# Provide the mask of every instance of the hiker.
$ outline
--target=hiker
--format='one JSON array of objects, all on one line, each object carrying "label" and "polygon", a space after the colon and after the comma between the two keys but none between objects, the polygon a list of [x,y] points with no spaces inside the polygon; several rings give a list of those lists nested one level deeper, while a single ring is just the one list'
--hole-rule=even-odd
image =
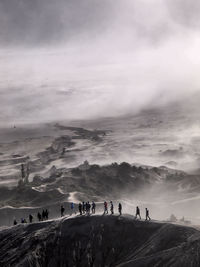
[{"label": "hiker", "polygon": [[136,220],[138,215],[141,220],[140,211],[140,210],[138,206],[136,208],[136,214],[135,219],[136,217]]},{"label": "hiker", "polygon": [[49,212],[46,208],[45,212],[45,216],[48,221],[49,213]]},{"label": "hiker", "polygon": [[86,214],[88,214],[88,210],[89,210],[88,206],[88,202],[86,202],[85,205]]},{"label": "hiker", "polygon": [[110,208],[111,214],[114,214],[114,208],[113,203],[114,202],[110,201],[110,206],[111,204]]},{"label": "hiker", "polygon": [[74,208],[74,203],[72,201],[70,205],[71,209],[71,216],[73,214]]},{"label": "hiker", "polygon": [[82,202],[82,209],[84,215],[86,211],[86,203],[84,202]]},{"label": "hiker", "polygon": [[17,225],[17,222],[15,218],[13,224],[13,225]]},{"label": "hiker", "polygon": [[63,217],[64,216],[64,212],[65,210],[63,206],[61,204],[61,210],[60,208],[61,213],[61,217]]},{"label": "hiker", "polygon": [[91,204],[90,204],[88,200],[88,211],[90,215]]},{"label": "hiker", "polygon": [[21,223],[24,223],[22,224],[27,223],[26,219],[21,218]]},{"label": "hiker", "polygon": [[119,214],[122,215],[122,207],[121,203],[119,203],[118,208]]},{"label": "hiker", "polygon": [[42,220],[45,220],[46,216],[46,214],[44,210],[42,212]]},{"label": "hiker", "polygon": [[105,200],[104,205],[104,214],[108,214],[108,210],[107,203]]},{"label": "hiker", "polygon": [[82,205],[83,204],[79,203],[79,212],[81,216],[82,214]]},{"label": "hiker", "polygon": [[90,213],[91,206],[89,202],[89,200],[86,204],[86,212],[88,216]]},{"label": "hiker", "polygon": [[29,218],[29,222],[32,223],[33,219],[33,217],[30,213]]},{"label": "hiker", "polygon": [[95,205],[94,201],[92,201],[92,213],[95,214],[96,204]]},{"label": "hiker", "polygon": [[146,207],[145,209],[146,213],[146,220],[151,220],[150,216],[149,215],[149,211]]},{"label": "hiker", "polygon": [[38,221],[41,221],[42,219],[42,214],[41,216],[40,212],[38,212],[37,217],[38,217]]}]

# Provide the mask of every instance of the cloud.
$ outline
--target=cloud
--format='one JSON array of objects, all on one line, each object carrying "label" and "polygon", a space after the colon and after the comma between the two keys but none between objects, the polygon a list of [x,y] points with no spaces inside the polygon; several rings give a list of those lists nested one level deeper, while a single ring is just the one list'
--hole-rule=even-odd
[{"label": "cloud", "polygon": [[198,22],[197,10],[199,5],[194,0],[188,9],[188,1],[138,0],[134,1],[128,0],[105,1],[89,0],[48,1],[0,0],[0,57],[1,61],[0,72],[0,118],[1,124],[8,123],[49,121],[63,119],[81,119],[123,115],[129,113],[135,114],[143,109],[163,106],[186,98],[199,91],[200,86],[199,71],[200,59],[199,52],[200,38],[197,30]]}]

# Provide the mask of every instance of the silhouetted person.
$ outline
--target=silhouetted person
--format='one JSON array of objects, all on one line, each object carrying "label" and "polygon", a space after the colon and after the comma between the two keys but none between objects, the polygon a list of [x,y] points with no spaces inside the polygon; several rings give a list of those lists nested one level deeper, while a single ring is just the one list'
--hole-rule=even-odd
[{"label": "silhouetted person", "polygon": [[84,215],[86,211],[86,203],[84,202],[82,202],[82,209]]},{"label": "silhouetted person", "polygon": [[65,210],[63,206],[61,204],[61,210],[60,208],[61,213],[61,217],[63,217],[64,216],[64,212]]},{"label": "silhouetted person", "polygon": [[74,210],[74,203],[72,201],[70,205],[71,209],[71,216],[73,214]]},{"label": "silhouetted person", "polygon": [[13,225],[17,225],[17,222],[15,218],[13,224]]},{"label": "silhouetted person", "polygon": [[145,209],[146,213],[146,220],[151,220],[150,216],[149,215],[149,211],[146,207]]},{"label": "silhouetted person", "polygon": [[83,204],[79,203],[78,207],[80,215],[82,215],[82,205]]},{"label": "silhouetted person", "polygon": [[45,216],[48,221],[49,216],[49,212],[46,208],[45,212]]},{"label": "silhouetted person", "polygon": [[88,201],[88,211],[90,215],[90,213],[91,205]]},{"label": "silhouetted person", "polygon": [[111,214],[114,214],[114,208],[113,203],[114,202],[110,201],[110,206],[111,204],[110,208]]},{"label": "silhouetted person", "polygon": [[24,223],[24,219],[22,217],[21,219],[21,223]]},{"label": "silhouetted person", "polygon": [[140,211],[140,210],[138,206],[136,208],[136,214],[135,218],[137,219],[137,215],[141,220]]},{"label": "silhouetted person", "polygon": [[29,222],[32,223],[33,219],[33,217],[30,213],[29,218]]},{"label": "silhouetted person", "polygon": [[86,212],[88,216],[90,213],[91,206],[89,202],[90,201],[86,202]]},{"label": "silhouetted person", "polygon": [[108,206],[106,200],[104,203],[104,214],[108,214]]},{"label": "silhouetted person", "polygon": [[92,213],[95,214],[96,206],[95,202],[93,200],[92,205]]},{"label": "silhouetted person", "polygon": [[121,203],[119,203],[118,208],[119,214],[122,215],[122,207]]},{"label": "silhouetted person", "polygon": [[42,214],[41,216],[40,212],[38,212],[37,217],[38,217],[38,221],[41,221],[42,219]]}]

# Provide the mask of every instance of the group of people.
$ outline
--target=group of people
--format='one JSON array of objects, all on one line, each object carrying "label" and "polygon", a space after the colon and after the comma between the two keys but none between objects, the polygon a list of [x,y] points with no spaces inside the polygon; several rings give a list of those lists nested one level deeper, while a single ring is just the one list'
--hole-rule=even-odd
[{"label": "group of people", "polygon": [[[104,214],[108,214],[108,204],[105,200],[104,205]],[[110,211],[113,216],[114,213],[114,205],[112,201],[110,201]],[[120,202],[118,205],[118,211],[121,216],[122,213],[122,206]]]},{"label": "group of people", "polygon": [[[85,215],[95,214],[96,212],[96,204],[93,200],[91,204],[90,204],[89,200],[88,202],[83,202],[78,204],[78,210],[80,215],[87,214]],[[76,214],[75,207],[74,203],[72,201],[70,204],[71,215],[74,214]],[[104,205],[104,213],[102,214],[108,214],[108,204],[105,200]],[[111,214],[114,214],[114,206],[112,201],[110,201],[110,210]],[[64,215],[65,209],[63,205],[61,205],[60,212],[62,218]],[[118,205],[118,211],[121,216],[122,213],[122,205],[120,202]]]},{"label": "group of people", "polygon": [[[37,214],[38,221],[43,221],[48,220],[49,216],[49,212],[46,208],[45,210],[43,209],[44,210],[40,213],[39,211]],[[32,214],[29,214],[28,219],[29,223],[32,223],[34,218]],[[27,223],[27,222],[26,218],[21,218],[21,223]],[[17,220],[15,218],[13,224],[16,225],[18,224]]]},{"label": "group of people", "polygon": [[[95,214],[96,210],[96,205],[94,201],[93,200],[91,204],[90,204],[89,200],[88,202],[83,202],[78,204],[78,208],[80,215],[86,214],[89,215],[90,213]],[[70,205],[71,215],[74,214],[76,214],[75,206],[73,202],[71,202]],[[62,204],[60,209],[61,215],[62,218],[64,215],[65,209]]]},{"label": "group of people", "polygon": [[[88,202],[83,202],[78,204],[78,210],[80,215],[87,214],[85,215],[95,214],[96,212],[96,204],[93,200],[91,204],[90,204],[89,200]],[[49,211],[46,209],[42,209],[44,210],[40,213],[39,211],[37,214],[37,218],[39,222],[42,221],[48,220],[49,218]],[[110,211],[111,215],[115,214],[114,213],[114,205],[112,201],[110,201],[110,206],[109,208],[108,206],[108,202],[104,201],[103,206],[104,204],[104,211],[103,213],[104,215],[109,213],[108,211],[110,207]],[[74,214],[76,215],[76,212],[75,205],[72,201],[70,204],[71,215]],[[135,219],[139,218],[141,220],[140,209],[137,205],[136,210]],[[63,217],[65,212],[65,209],[63,205],[61,205],[60,209],[61,217]],[[149,210],[146,208],[145,207],[146,220],[151,220],[151,219],[149,215]],[[120,202],[118,205],[118,209],[119,215],[122,215],[122,205]],[[29,223],[32,223],[34,218],[32,214],[29,214]],[[25,218],[21,218],[21,223],[27,223],[27,222]],[[14,225],[17,225],[17,222],[15,218],[14,223]]]},{"label": "group of people", "polygon": [[85,214],[89,215],[90,213],[95,214],[96,210],[96,205],[94,201],[92,201],[91,205],[89,201],[87,202],[85,202],[79,203],[78,207],[80,215]]},{"label": "group of people", "polygon": [[[135,217],[137,220],[138,216],[140,220],[141,219],[140,210],[138,206],[136,208],[136,213]],[[144,220],[151,220],[151,219],[149,215],[149,211],[146,207],[145,209],[146,219]]]},{"label": "group of people", "polygon": [[43,221],[48,220],[49,216],[49,212],[46,208],[46,210],[43,210],[41,214],[39,211],[37,215],[38,221]]}]

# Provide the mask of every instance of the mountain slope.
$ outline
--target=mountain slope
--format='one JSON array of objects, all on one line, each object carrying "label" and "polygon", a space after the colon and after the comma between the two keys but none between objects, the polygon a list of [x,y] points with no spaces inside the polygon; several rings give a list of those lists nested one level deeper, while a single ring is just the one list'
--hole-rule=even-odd
[{"label": "mountain slope", "polygon": [[136,221],[131,217],[103,216],[97,216],[87,217],[86,216],[73,218],[26,225],[20,225],[0,231],[0,262],[1,266],[55,266],[121,266],[171,266],[199,266],[200,262],[200,257],[198,252],[200,247],[200,235],[199,231],[192,228],[175,225],[152,222]]}]

